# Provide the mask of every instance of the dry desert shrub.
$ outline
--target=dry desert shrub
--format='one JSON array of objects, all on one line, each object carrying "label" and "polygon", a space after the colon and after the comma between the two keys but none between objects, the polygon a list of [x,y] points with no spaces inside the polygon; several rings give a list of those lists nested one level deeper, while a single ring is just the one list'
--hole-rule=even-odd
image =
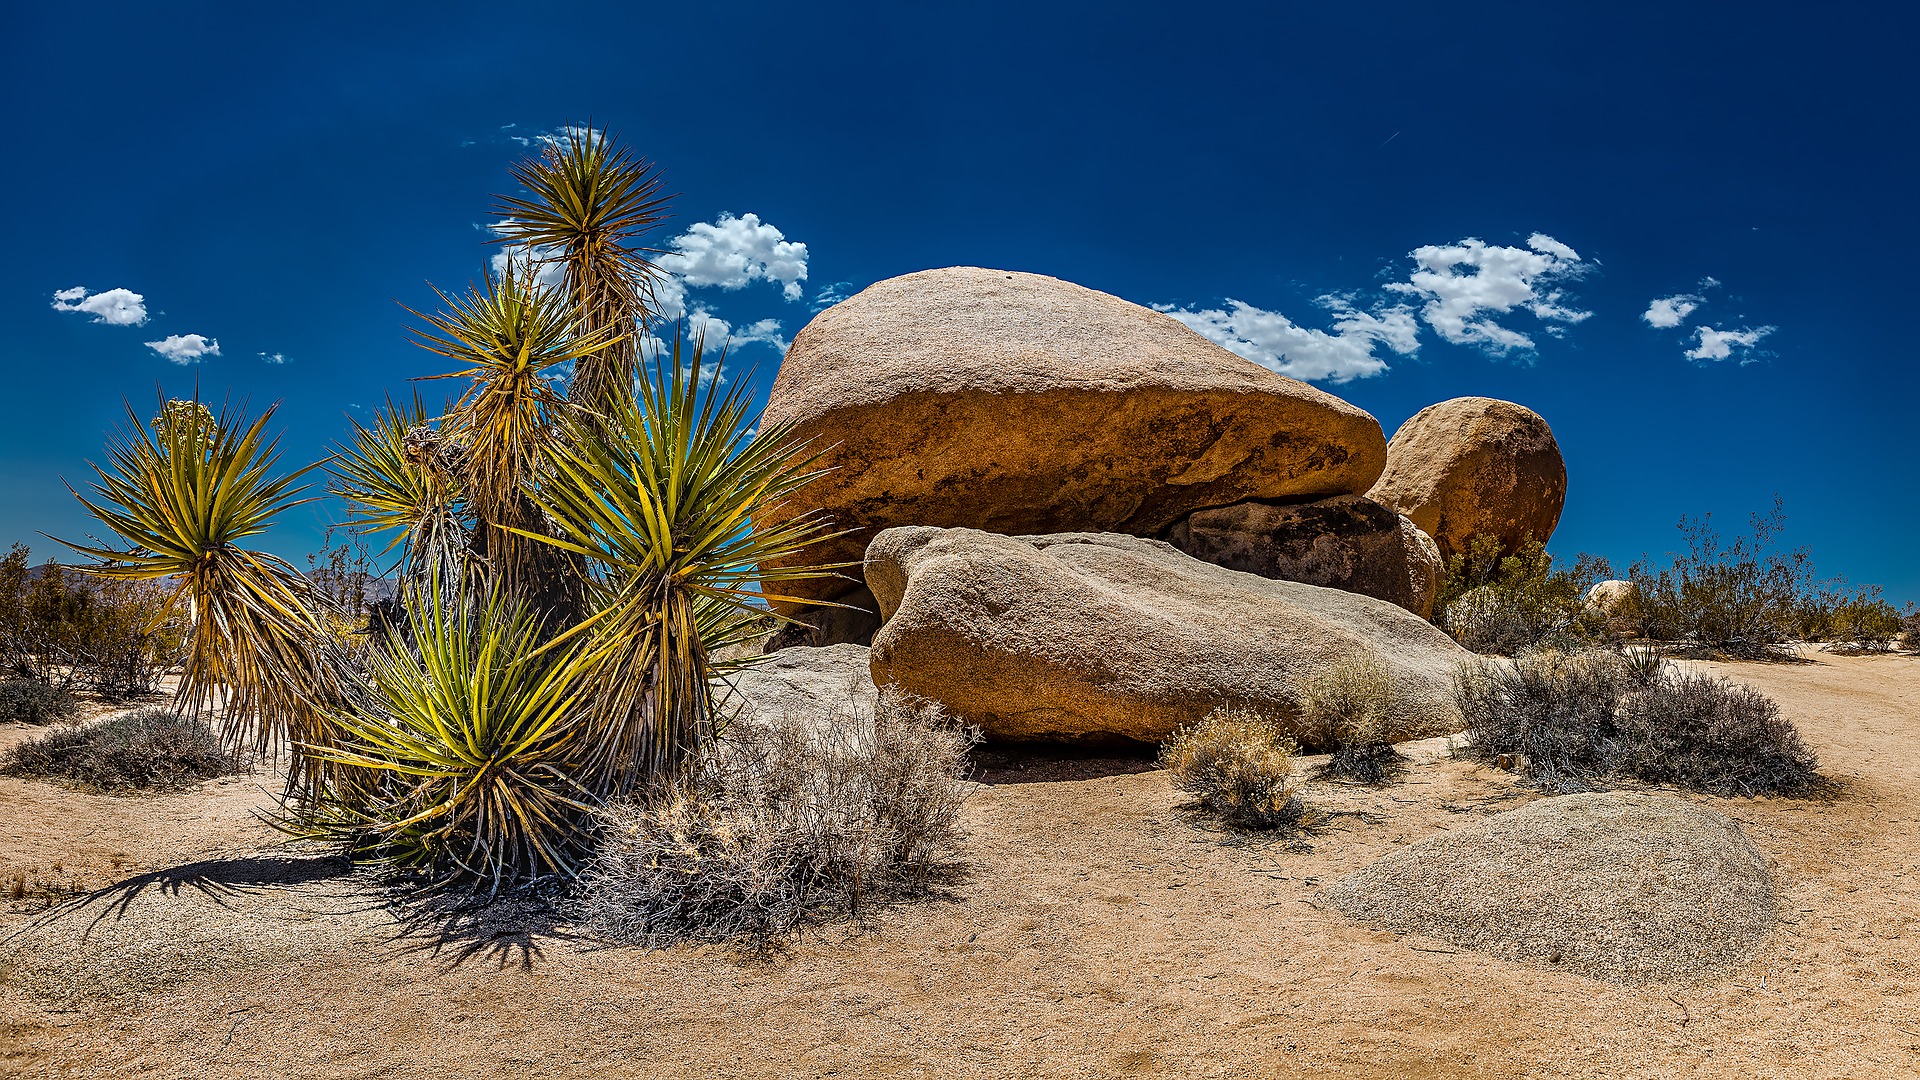
[{"label": "dry desert shrub", "polygon": [[734,724],[698,762],[687,779],[599,812],[600,844],[577,885],[574,902],[582,925],[610,940],[658,948],[678,941],[737,942],[760,946],[808,922],[858,915],[872,901],[924,895],[942,871],[953,868],[964,838],[959,822],[968,768],[967,750],[979,736],[947,720],[931,705],[884,696],[870,718],[845,709],[822,719],[789,716]]},{"label": "dry desert shrub", "polygon": [[1528,778],[1551,789],[1579,790],[1608,777],[1674,784],[1722,796],[1810,794],[1823,788],[1815,756],[1774,702],[1753,689],[1710,675],[1678,672],[1649,651],[1632,656],[1592,650],[1580,653],[1538,652],[1503,666],[1482,661],[1463,665],[1455,675],[1454,697],[1467,723],[1471,754],[1484,760],[1514,757]]},{"label": "dry desert shrub", "polygon": [[144,708],[98,723],[56,730],[17,746],[0,759],[0,771],[10,775],[52,780],[93,791],[169,790],[245,769],[245,762],[224,746],[206,723],[157,708]]},{"label": "dry desert shrub", "polygon": [[31,679],[19,678],[0,681],[0,721],[13,721],[36,725],[51,724],[71,717],[78,709],[77,703],[70,691]]},{"label": "dry desert shrub", "polygon": [[1317,815],[1298,795],[1301,785],[1291,777],[1297,746],[1275,719],[1255,711],[1223,706],[1195,723],[1177,730],[1160,749],[1160,764],[1170,772],[1175,787],[1196,797],[1200,803],[1230,824],[1244,828],[1297,830],[1311,826]]},{"label": "dry desert shrub", "polygon": [[1565,648],[1606,634],[1605,621],[1586,611],[1584,592],[1593,582],[1613,576],[1606,560],[1583,553],[1571,569],[1555,569],[1553,558],[1539,541],[1530,541],[1514,552],[1507,554],[1495,536],[1474,537],[1467,552],[1451,557],[1436,603],[1435,623],[1471,652],[1508,656],[1542,644]]},{"label": "dry desert shrub", "polygon": [[1363,655],[1336,664],[1307,681],[1301,689],[1301,718],[1304,731],[1318,734],[1332,754],[1322,774],[1372,784],[1382,783],[1404,770],[1405,760],[1386,739],[1394,692],[1390,672],[1379,662]]}]

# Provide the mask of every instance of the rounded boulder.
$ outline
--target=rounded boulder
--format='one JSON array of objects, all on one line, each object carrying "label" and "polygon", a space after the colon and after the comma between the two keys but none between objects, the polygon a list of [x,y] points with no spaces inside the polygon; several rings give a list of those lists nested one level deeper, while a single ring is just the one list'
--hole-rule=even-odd
[{"label": "rounded boulder", "polygon": [[1436,541],[1443,560],[1468,552],[1469,541],[1478,536],[1496,536],[1503,555],[1516,551],[1530,539],[1546,543],[1559,521],[1567,491],[1567,472],[1558,444],[1543,417],[1521,405],[1492,398],[1465,397],[1430,405],[1404,423],[1388,445],[1386,467],[1367,495],[1411,520]]},{"label": "rounded boulder", "polygon": [[[857,564],[873,535],[895,525],[963,526],[1007,534],[1095,530],[1157,536],[1194,509],[1255,499],[1298,500],[1362,492],[1378,477],[1385,460],[1385,436],[1373,416],[1325,392],[1259,367],[1207,340],[1169,316],[1076,284],[1035,274],[956,266],[884,280],[821,313],[795,337],[770,394],[763,425],[788,425],[829,471],[770,510],[758,524],[777,524],[811,511],[845,533],[810,547],[796,562]],[[807,599],[826,599],[855,589],[852,579],[821,579],[781,589]]]},{"label": "rounded boulder", "polygon": [[998,739],[1068,741],[1110,738],[1157,741],[1223,705],[1259,711],[1279,721],[1305,747],[1325,746],[1327,732],[1307,730],[1300,717],[1302,689],[1311,678],[1338,664],[1365,659],[1387,670],[1391,687],[1386,738],[1398,741],[1458,731],[1462,723],[1449,691],[1452,673],[1469,655],[1433,625],[1398,606],[1359,594],[1243,573],[1196,560],[1163,542],[1110,533],[1012,537],[973,530],[905,527],[883,531],[868,548],[866,577],[886,619],[870,651],[874,683],[932,701]]}]

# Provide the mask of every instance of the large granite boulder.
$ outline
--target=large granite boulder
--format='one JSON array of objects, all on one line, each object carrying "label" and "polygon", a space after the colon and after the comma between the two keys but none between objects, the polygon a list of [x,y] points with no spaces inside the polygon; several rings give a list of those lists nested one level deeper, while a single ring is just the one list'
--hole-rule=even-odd
[{"label": "large granite boulder", "polygon": [[1363,595],[1243,573],[1196,560],[1162,542],[1109,533],[1013,537],[966,529],[909,527],[884,530],[867,549],[866,577],[886,619],[871,650],[873,681],[933,700],[997,739],[1066,740],[1112,737],[1156,741],[1223,704],[1262,710],[1291,725],[1304,746],[1320,746],[1326,733],[1299,729],[1300,686],[1312,675],[1350,658],[1369,657],[1389,670],[1395,694],[1389,736],[1395,741],[1457,731],[1461,721],[1448,693],[1451,673],[1468,655],[1441,631],[1400,607]]},{"label": "large granite boulder", "polygon": [[1468,396],[1428,406],[1404,423],[1389,443],[1386,468],[1367,496],[1409,518],[1436,541],[1443,560],[1466,552],[1473,536],[1497,536],[1504,554],[1514,552],[1529,539],[1546,543],[1558,522],[1566,497],[1567,473],[1558,445],[1545,420],[1531,410],[1508,401]]},{"label": "large granite boulder", "polygon": [[[796,336],[772,389],[763,424],[790,424],[832,470],[765,514],[755,524],[773,524],[816,510],[845,534],[806,551],[805,562],[857,562],[877,531],[895,525],[967,526],[1006,534],[1092,530],[1157,536],[1192,510],[1253,499],[1298,500],[1365,491],[1385,461],[1385,437],[1373,416],[1321,390],[1268,371],[1211,343],[1169,316],[1075,284],[1032,274],[957,266],[885,280],[822,312]],[[852,578],[785,584],[782,589],[809,598],[829,598],[856,588]],[[784,602],[775,606],[790,615],[807,609]]]},{"label": "large granite boulder", "polygon": [[1167,538],[1175,547],[1205,562],[1266,577],[1300,582],[1365,594],[1400,606],[1424,618],[1430,618],[1444,567],[1435,542],[1407,518],[1365,496],[1349,495],[1307,503],[1283,505],[1254,501],[1198,511],[1173,527]]}]

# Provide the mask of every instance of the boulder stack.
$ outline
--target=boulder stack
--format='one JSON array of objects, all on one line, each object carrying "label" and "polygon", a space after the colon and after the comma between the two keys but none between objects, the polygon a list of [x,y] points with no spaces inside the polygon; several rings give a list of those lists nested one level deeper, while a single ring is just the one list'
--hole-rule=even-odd
[{"label": "boulder stack", "polygon": [[[797,335],[772,389],[763,423],[791,425],[832,470],[772,510],[760,524],[774,524],[812,510],[846,533],[805,553],[807,562],[857,562],[878,531],[896,525],[963,526],[1010,534],[1098,531],[1157,537],[1194,510],[1251,500],[1301,501],[1362,492],[1378,477],[1385,460],[1385,436],[1374,417],[1328,393],[1260,367],[1212,343],[1165,314],[1054,277],[959,266],[884,280],[821,313]],[[857,589],[856,578],[792,584],[795,594],[825,600]]]}]

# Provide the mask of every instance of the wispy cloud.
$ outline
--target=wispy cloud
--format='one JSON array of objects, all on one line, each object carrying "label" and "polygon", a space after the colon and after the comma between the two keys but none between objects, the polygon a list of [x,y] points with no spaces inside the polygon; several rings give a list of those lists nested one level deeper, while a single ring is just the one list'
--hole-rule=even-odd
[{"label": "wispy cloud", "polygon": [[847,299],[856,292],[851,281],[837,281],[821,288],[810,303],[811,309],[816,313]]},{"label": "wispy cloud", "polygon": [[1230,351],[1277,373],[1304,380],[1323,380],[1338,383],[1384,373],[1388,363],[1374,351],[1379,344],[1401,355],[1411,355],[1418,350],[1417,324],[1411,309],[1403,304],[1365,312],[1355,307],[1350,297],[1321,296],[1317,302],[1334,315],[1332,332],[1298,326],[1283,314],[1228,298],[1225,308],[1195,309],[1161,304],[1151,305]]},{"label": "wispy cloud", "polygon": [[110,325],[129,326],[145,325],[149,316],[142,295],[123,288],[116,288],[94,293],[81,286],[61,290],[53,294],[52,308],[57,311],[83,313],[91,316],[91,321]]},{"label": "wispy cloud", "polygon": [[220,348],[217,341],[198,334],[171,335],[161,340],[146,342],[147,347],[174,363],[183,365],[197,362],[207,357],[220,355]]},{"label": "wispy cloud", "polygon": [[1758,359],[1754,351],[1759,341],[1776,331],[1777,327],[1769,325],[1731,330],[1722,330],[1707,326],[1699,327],[1696,332],[1696,346],[1685,353],[1688,358],[1697,361],[1722,361],[1738,356],[1740,364],[1744,365]]},{"label": "wispy cloud", "polygon": [[1593,313],[1570,306],[1558,284],[1582,277],[1590,268],[1572,247],[1537,231],[1529,237],[1526,247],[1491,245],[1472,237],[1451,244],[1422,246],[1409,253],[1417,268],[1407,281],[1388,284],[1387,290],[1421,300],[1420,317],[1444,339],[1455,344],[1476,346],[1497,357],[1536,347],[1531,335],[1499,323],[1495,317],[1523,309],[1543,321],[1569,325],[1586,320]]},{"label": "wispy cloud", "polygon": [[290,362],[284,354],[277,352],[272,353],[260,352],[259,357],[266,363],[270,365],[282,365]]}]

